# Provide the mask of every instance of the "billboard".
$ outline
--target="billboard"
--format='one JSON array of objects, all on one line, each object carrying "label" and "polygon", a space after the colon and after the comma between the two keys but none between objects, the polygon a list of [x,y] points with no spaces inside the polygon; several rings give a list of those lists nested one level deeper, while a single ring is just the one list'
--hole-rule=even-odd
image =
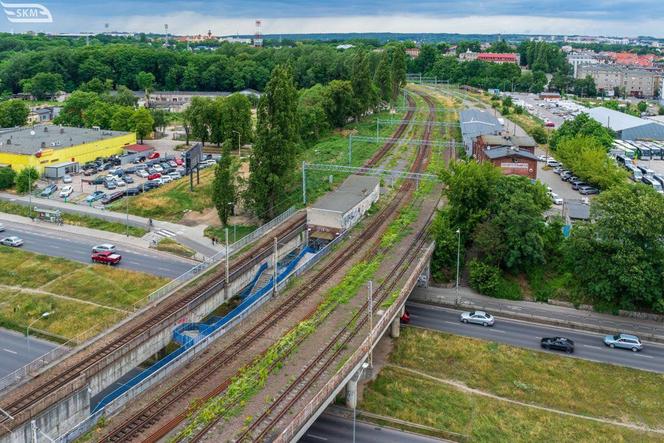
[{"label": "billboard", "polygon": [[202,143],[195,143],[190,149],[186,151],[184,155],[185,161],[185,169],[187,174],[191,173],[192,170],[196,168],[203,158],[203,147]]}]

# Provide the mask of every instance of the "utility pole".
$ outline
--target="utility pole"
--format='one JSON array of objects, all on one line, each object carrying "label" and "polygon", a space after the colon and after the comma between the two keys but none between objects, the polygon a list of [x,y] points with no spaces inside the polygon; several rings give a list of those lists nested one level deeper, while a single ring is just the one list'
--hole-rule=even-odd
[{"label": "utility pole", "polygon": [[302,161],[302,179],[303,199],[303,203],[306,207],[307,202],[306,189],[306,161]]},{"label": "utility pole", "polygon": [[29,187],[28,191],[29,195],[29,213],[31,219],[32,217],[32,195],[31,176],[31,171],[29,171],[28,175]]},{"label": "utility pole", "polygon": [[372,356],[373,338],[373,295],[372,297],[373,290],[373,285],[371,279],[368,283],[368,311],[369,333],[369,367],[373,368]]},{"label": "utility pole", "polygon": [[32,440],[33,443],[37,443],[37,429],[36,422],[35,420],[31,420],[31,424]]},{"label": "utility pole", "polygon": [[129,237],[129,197],[127,189],[125,192],[126,206],[126,236]]},{"label": "utility pole", "polygon": [[277,289],[278,267],[278,241],[277,237],[274,237],[274,256],[273,261],[274,259],[273,274],[273,294],[276,298],[277,293]]},{"label": "utility pole", "polygon": [[349,135],[348,152],[348,163],[350,167],[352,164],[352,135],[353,134]]},{"label": "utility pole", "polygon": [[225,298],[227,299],[229,295],[229,242],[228,229],[226,226],[225,231],[225,280],[226,296]]},{"label": "utility pole", "polygon": [[381,119],[377,118],[376,123],[376,142],[378,142],[379,136],[379,130],[380,120]]},{"label": "utility pole", "polygon": [[460,233],[460,229],[457,229],[456,234],[457,232],[458,238],[458,243],[457,260],[456,281],[456,299],[458,305],[459,299],[459,285],[460,263],[460,239],[461,241]]}]

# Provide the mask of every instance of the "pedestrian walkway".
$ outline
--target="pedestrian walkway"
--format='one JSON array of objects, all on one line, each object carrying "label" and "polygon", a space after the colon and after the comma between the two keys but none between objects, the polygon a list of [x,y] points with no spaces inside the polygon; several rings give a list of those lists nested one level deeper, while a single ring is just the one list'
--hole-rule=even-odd
[{"label": "pedestrian walkway", "polygon": [[643,339],[660,342],[664,342],[664,322],[612,315],[544,303],[525,301],[517,301],[498,299],[479,294],[467,287],[459,288],[458,298],[454,288],[446,288],[430,287],[428,288],[416,288],[410,297],[411,301],[421,302],[453,307],[461,309],[480,309],[489,311],[495,315],[527,320],[535,322],[544,323],[604,333],[628,332],[638,335]]}]

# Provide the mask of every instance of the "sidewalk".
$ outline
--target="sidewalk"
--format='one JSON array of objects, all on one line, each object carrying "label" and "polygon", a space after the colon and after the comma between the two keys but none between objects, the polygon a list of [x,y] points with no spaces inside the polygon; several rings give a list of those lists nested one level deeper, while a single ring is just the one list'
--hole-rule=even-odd
[{"label": "sidewalk", "polygon": [[[154,220],[152,232],[142,238],[149,244],[155,233],[163,237],[170,237],[206,257],[212,256],[224,249],[221,245],[213,246],[208,238],[203,235],[204,226],[190,227],[174,223]],[[99,207],[68,203],[58,199],[46,199],[32,196],[32,205],[49,209],[59,209],[65,212],[83,215],[123,224],[128,222],[130,226],[140,227],[149,230],[149,219],[119,212],[109,211]],[[19,196],[12,194],[0,192],[0,199],[27,206],[31,203],[28,196]],[[83,229],[77,227],[74,229]]]},{"label": "sidewalk", "polygon": [[427,288],[416,288],[410,297],[410,301],[444,306],[462,309],[476,309],[487,310],[495,315],[534,322],[590,331],[605,334],[612,334],[618,332],[634,333],[644,339],[664,344],[664,322],[618,316],[535,302],[503,300],[481,295],[466,287],[459,287],[459,300],[457,300],[455,288],[446,288],[431,287]]}]

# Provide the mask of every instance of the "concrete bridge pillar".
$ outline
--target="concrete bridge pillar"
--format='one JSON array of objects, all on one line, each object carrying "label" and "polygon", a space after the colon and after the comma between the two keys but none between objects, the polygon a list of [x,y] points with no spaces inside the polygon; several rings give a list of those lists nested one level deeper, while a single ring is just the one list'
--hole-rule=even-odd
[{"label": "concrete bridge pillar", "polygon": [[399,338],[400,334],[400,320],[403,315],[404,315],[405,311],[405,305],[398,310],[397,314],[393,320],[391,324],[390,332],[390,336],[393,338]]},{"label": "concrete bridge pillar", "polygon": [[354,377],[346,384],[346,406],[351,409],[357,408],[357,391],[358,393],[357,387],[359,379],[358,377]]},{"label": "concrete bridge pillar", "polygon": [[431,265],[430,258],[428,262],[427,262],[426,266],[420,275],[417,282],[417,287],[426,288],[430,287],[429,286],[430,277],[431,271]]}]

